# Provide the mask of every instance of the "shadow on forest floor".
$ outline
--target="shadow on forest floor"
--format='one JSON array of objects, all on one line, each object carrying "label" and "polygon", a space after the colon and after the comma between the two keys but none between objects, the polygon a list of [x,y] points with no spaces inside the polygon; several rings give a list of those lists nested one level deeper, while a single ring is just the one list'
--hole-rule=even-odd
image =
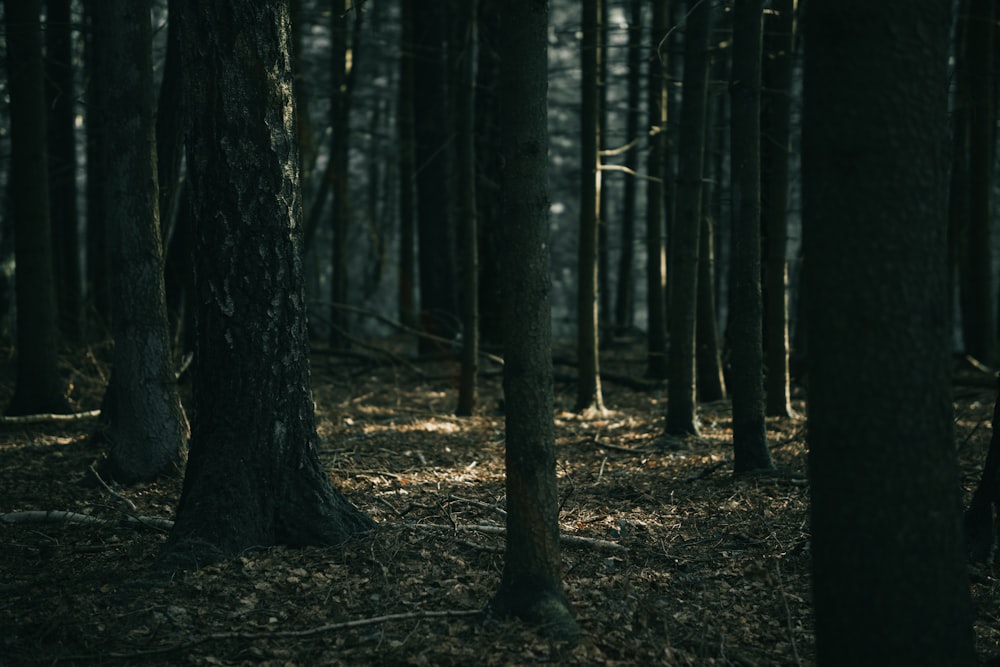
[{"label": "shadow on forest floor", "polygon": [[[150,588],[140,583],[165,538],[164,530],[120,521],[129,515],[170,519],[181,488],[179,478],[116,491],[136,505],[133,511],[106,490],[75,484],[102,452],[86,440],[96,421],[5,426],[0,434],[0,514],[37,510],[61,510],[114,521],[102,524],[69,521],[0,524],[0,667],[24,664],[371,665],[808,665],[814,663],[810,583],[804,419],[769,419],[771,451],[783,474],[734,480],[730,472],[730,410],[726,401],[701,406],[702,437],[668,441],[662,437],[663,395],[604,384],[608,415],[584,419],[568,412],[575,387],[557,381],[557,442],[566,589],[586,637],[575,648],[549,643],[515,622],[485,624],[476,616],[496,589],[502,565],[503,437],[499,373],[484,373],[479,412],[473,418],[453,418],[455,366],[380,364],[316,353],[312,378],[324,461],[340,489],[381,525],[375,534],[336,549],[261,549]],[[988,443],[993,391],[960,387],[956,392],[956,431],[966,492],[976,484]],[[970,568],[980,656],[1000,653],[1000,598],[993,568]],[[107,367],[93,354],[68,367],[76,408],[97,408]],[[644,367],[641,349],[614,349],[601,360],[605,368],[639,378]],[[6,404],[12,390],[12,354],[4,349],[0,363],[0,403]]]}]

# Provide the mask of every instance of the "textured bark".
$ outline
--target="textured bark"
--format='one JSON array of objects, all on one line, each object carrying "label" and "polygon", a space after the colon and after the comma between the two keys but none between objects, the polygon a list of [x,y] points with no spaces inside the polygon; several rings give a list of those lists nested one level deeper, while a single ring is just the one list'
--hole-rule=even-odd
[{"label": "textured bark", "polygon": [[773,469],[767,441],[764,400],[761,269],[760,240],[760,115],[763,0],[742,0],[735,6],[733,30],[733,65],[730,91],[732,102],[732,144],[731,149],[733,214],[729,300],[730,306],[731,388],[733,414],[734,473]]},{"label": "textured bark", "polygon": [[972,665],[976,663],[961,535],[959,481],[954,443],[946,257],[949,0],[893,0],[883,3],[837,0],[811,0],[804,20],[805,66],[803,133],[804,244],[810,354],[808,403],[814,603],[818,664]]},{"label": "textured bark", "polygon": [[671,226],[670,257],[671,280],[669,309],[670,329],[668,398],[666,428],[669,434],[697,434],[695,358],[699,236],[701,222],[702,184],[709,62],[708,51],[712,20],[711,3],[690,0],[684,58],[684,100],[681,110],[681,125],[678,161],[676,217]]},{"label": "textured bark", "polygon": [[504,165],[502,189],[504,214],[503,299],[505,354],[507,537],[504,568],[498,591],[490,604],[490,611],[500,616],[517,616],[552,637],[571,640],[580,634],[562,591],[555,456],[554,410],[551,343],[547,160],[547,2],[536,0],[508,0],[503,8],[501,89]]},{"label": "textured bark", "polygon": [[667,379],[666,332],[666,267],[665,246],[664,191],[668,189],[665,166],[667,159],[667,127],[668,95],[666,85],[666,76],[669,54],[666,47],[668,6],[666,0],[654,0],[652,4],[652,50],[649,61],[648,82],[648,122],[651,134],[646,166],[649,177],[646,187],[646,217],[645,240],[647,260],[646,271],[647,297],[647,358],[646,377],[658,380]]},{"label": "textured bark", "polygon": [[290,21],[287,1],[233,0],[224,4],[184,0],[180,13],[186,95],[191,113],[187,148],[194,217],[197,315],[191,450],[175,524],[160,560],[163,569],[196,566],[252,547],[282,544],[293,546],[338,544],[373,524],[341,495],[320,465],[310,382],[302,254],[302,218],[290,52]]},{"label": "textured bark", "polygon": [[16,349],[17,356],[14,394],[6,410],[7,415],[68,412],[69,407],[57,366],[58,336],[49,210],[49,184],[46,157],[46,121],[39,0],[6,0],[4,4],[6,29],[11,152],[10,185],[10,210],[15,226],[15,292],[17,315]]},{"label": "textured bark", "polygon": [[765,362],[767,372],[765,382],[765,412],[767,416],[793,416],[790,400],[788,295],[787,230],[791,87],[795,24],[794,0],[779,0],[773,4],[773,11],[765,16],[764,58],[762,67],[761,132],[761,192],[763,243]]},{"label": "textured bark", "polygon": [[188,434],[188,424],[177,393],[166,313],[158,203],[152,66],[149,0],[104,0],[99,43],[103,61],[108,64],[107,81],[116,83],[101,90],[101,133],[105,144],[103,172],[105,177],[103,194],[108,218],[112,276],[112,332],[114,340],[113,371],[102,406],[103,427],[99,434],[111,447],[101,473],[123,484],[149,481],[161,475],[178,472],[183,461]]},{"label": "textured bark", "polygon": [[577,345],[578,367],[577,392],[574,410],[578,412],[600,411],[604,409],[600,382],[598,328],[598,217],[601,179],[599,151],[600,141],[599,103],[600,33],[600,14],[601,0],[583,0],[583,36],[581,42],[581,76],[582,102],[581,117],[580,215],[578,259],[577,326]]},{"label": "textured bark", "polygon": [[[627,174],[624,184],[621,239],[616,290],[614,321],[616,331],[620,336],[625,334],[633,327],[634,307],[634,255],[637,178]],[[626,141],[637,143],[625,153],[624,166],[634,171],[638,171],[639,143],[639,122],[641,109],[640,94],[642,40],[641,13],[642,3],[638,0],[629,0],[629,14],[627,64],[628,68],[627,91]]]}]

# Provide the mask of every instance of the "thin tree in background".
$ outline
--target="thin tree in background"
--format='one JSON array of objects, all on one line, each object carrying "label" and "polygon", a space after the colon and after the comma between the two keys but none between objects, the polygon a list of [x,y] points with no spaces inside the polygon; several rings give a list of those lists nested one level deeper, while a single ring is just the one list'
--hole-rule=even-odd
[{"label": "thin tree in background", "polygon": [[696,385],[698,398],[702,403],[726,399],[726,384],[722,364],[722,356],[716,304],[716,275],[718,264],[716,257],[716,228],[718,223],[712,214],[711,200],[720,197],[715,192],[720,189],[718,182],[713,185],[706,182],[702,188],[702,213],[700,223],[696,326]]},{"label": "thin tree in background", "polygon": [[601,188],[605,183],[601,170],[600,156],[616,151],[603,145],[608,141],[608,96],[609,92],[608,77],[608,0],[599,0],[598,26],[597,37],[598,42],[597,67],[598,169],[600,179],[598,183],[597,214],[597,287],[599,336],[606,332],[610,334],[610,327],[614,311],[610,281],[611,272],[609,240],[610,220],[610,199],[608,192],[602,193]]},{"label": "thin tree in background", "polygon": [[108,213],[110,251],[112,263],[112,331],[114,342],[112,375],[102,405],[102,426],[97,437],[111,447],[100,471],[103,476],[123,484],[150,481],[161,475],[179,472],[183,463],[189,430],[176,387],[165,302],[163,259],[159,224],[153,91],[152,35],[149,0],[104,0],[99,48],[103,49],[102,60],[108,64],[107,81],[116,83],[101,91],[101,134],[105,143],[104,187],[105,209]]},{"label": "thin tree in background", "polygon": [[765,412],[766,416],[789,417],[794,415],[790,400],[787,237],[788,185],[790,143],[791,89],[795,26],[795,0],[775,0],[764,20],[764,55],[762,64],[761,139],[760,143],[762,227],[765,237],[762,246],[764,268],[763,272],[765,356]]},{"label": "thin tree in background", "polygon": [[[803,202],[807,315],[810,340],[808,422],[814,604],[817,664],[976,665],[961,523],[960,486],[954,439],[946,246],[949,0],[892,0],[885,2],[810,0],[804,20]],[[889,33],[871,27],[891,26]]]},{"label": "thin tree in background", "polygon": [[374,524],[354,507],[333,485],[320,461],[310,378],[303,263],[303,232],[292,80],[289,9],[287,0],[230,0],[224,4],[183,0],[179,11],[186,96],[190,108],[187,150],[195,229],[197,317],[191,448],[175,523],[161,554],[159,567],[167,571],[198,566],[259,546],[337,545]]},{"label": "thin tree in background", "polygon": [[16,348],[17,354],[14,394],[6,410],[6,415],[69,412],[64,383],[57,368],[58,334],[49,209],[49,182],[47,161],[46,114],[39,1],[35,0],[4,0],[4,18],[6,31],[8,91],[10,98],[10,212],[14,219],[15,265],[15,294],[17,314]]},{"label": "thin tree in background", "polygon": [[107,85],[101,82],[106,77],[105,66],[98,43],[100,39],[98,27],[102,20],[103,3],[99,0],[83,0],[87,27],[85,43],[85,62],[88,84],[85,92],[86,162],[87,177],[86,188],[86,251],[87,297],[88,306],[96,316],[98,329],[110,326],[111,310],[110,277],[107,225],[102,190],[104,181],[102,174],[104,143],[99,131],[100,119],[96,110],[103,106],[99,91]]},{"label": "thin tree in background", "polygon": [[452,0],[451,5],[452,34],[458,56],[452,59],[452,80],[455,87],[456,167],[456,181],[457,209],[462,252],[460,258],[462,273],[462,341],[458,404],[455,413],[461,417],[473,414],[477,399],[478,355],[479,328],[478,323],[478,273],[476,183],[474,76],[474,33],[476,18],[476,5],[468,0]]},{"label": "thin tree in background", "polygon": [[400,323],[413,328],[417,323],[414,295],[416,275],[415,258],[415,227],[416,211],[414,101],[414,0],[401,0],[401,46],[397,117],[397,124],[399,135],[399,173],[400,191],[399,212],[400,228],[398,300]]},{"label": "thin tree in background", "polygon": [[[627,174],[624,184],[620,255],[619,259],[614,318],[615,329],[618,335],[625,335],[633,327],[634,307],[634,256],[637,179]],[[624,166],[633,172],[637,170],[639,153],[639,125],[641,114],[640,89],[642,54],[642,0],[629,0],[627,63],[627,88],[626,141],[630,143],[624,157]]]},{"label": "thin tree in background", "polygon": [[348,57],[348,15],[352,10],[352,0],[335,0],[331,13],[331,60],[330,121],[332,137],[330,156],[330,167],[326,172],[333,195],[332,218],[332,256],[331,299],[332,304],[330,340],[333,347],[345,346],[348,330],[348,313],[342,306],[348,303],[348,273],[349,253],[347,245],[348,219],[350,214],[349,199],[349,176],[350,92],[348,84],[350,64]]},{"label": "thin tree in background", "polygon": [[730,91],[732,102],[731,133],[733,213],[729,298],[734,461],[734,473],[773,469],[767,441],[764,399],[760,241],[760,115],[763,0],[741,0],[735,6],[733,28],[733,61]]},{"label": "thin tree in background", "polygon": [[488,606],[497,616],[517,616],[552,638],[574,640],[580,633],[562,589],[555,451],[553,376],[551,348],[550,268],[548,216],[547,51],[548,3],[535,0],[508,0],[503,5],[501,39],[501,117],[504,164],[502,187],[503,215],[503,261],[504,380],[506,447],[506,544],[503,571],[497,593]]},{"label": "thin tree in background", "polygon": [[82,333],[82,296],[80,271],[77,196],[76,121],[71,4],[70,0],[48,0],[46,4],[45,38],[48,115],[48,146],[50,189],[50,209],[59,329],[66,338],[78,340]]},{"label": "thin tree in background", "polygon": [[598,332],[598,219],[601,177],[599,152],[600,140],[599,104],[600,32],[601,0],[585,0],[582,4],[581,79],[582,100],[581,123],[580,208],[577,302],[577,342],[578,368],[577,393],[574,410],[578,412],[604,411],[600,380]]},{"label": "thin tree in background", "polygon": [[649,56],[648,81],[648,106],[647,113],[650,137],[650,143],[646,158],[646,168],[649,178],[646,182],[646,226],[645,230],[647,303],[647,353],[646,376],[655,380],[662,380],[667,378],[666,332],[666,265],[664,237],[664,191],[669,187],[666,181],[668,92],[666,85],[666,78],[669,52],[666,44],[668,32],[667,21],[668,14],[667,0],[652,0],[651,49]]},{"label": "thin tree in background", "polygon": [[670,253],[671,280],[669,309],[670,329],[668,396],[666,432],[673,435],[698,433],[696,410],[695,352],[699,242],[701,219],[706,109],[710,58],[708,53],[712,21],[712,4],[703,0],[689,0],[684,56],[684,101],[681,109],[675,220],[671,226]]}]

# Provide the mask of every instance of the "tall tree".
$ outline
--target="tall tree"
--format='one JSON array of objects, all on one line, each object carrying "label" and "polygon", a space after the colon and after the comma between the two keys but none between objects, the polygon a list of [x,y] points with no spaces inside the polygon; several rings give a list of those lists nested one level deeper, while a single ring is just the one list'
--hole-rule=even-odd
[{"label": "tall tree", "polygon": [[735,5],[733,27],[733,64],[730,90],[732,102],[731,134],[733,219],[732,227],[729,305],[731,340],[731,382],[733,421],[734,473],[773,469],[767,441],[764,401],[761,270],[760,247],[760,112],[763,0],[742,0]]},{"label": "tall tree", "polygon": [[348,303],[348,225],[350,213],[349,198],[349,177],[350,93],[348,83],[350,71],[348,21],[348,15],[352,10],[353,0],[335,0],[331,13],[331,59],[330,124],[332,136],[330,156],[330,167],[326,172],[333,195],[332,218],[332,263],[331,296],[332,309],[330,314],[332,346],[341,346],[345,344],[348,331],[348,312],[342,306]]},{"label": "tall tree", "polygon": [[456,182],[457,212],[461,245],[460,262],[462,281],[461,297],[462,341],[458,404],[455,411],[460,417],[473,414],[477,398],[479,328],[478,321],[478,244],[476,191],[474,54],[474,38],[476,15],[476,3],[469,0],[451,0],[451,18],[452,24],[451,59],[455,106]]},{"label": "tall tree", "polygon": [[400,226],[399,267],[399,321],[407,326],[415,327],[417,323],[416,306],[414,302],[416,274],[415,258],[416,182],[414,109],[415,101],[415,71],[414,66],[415,56],[413,6],[414,0],[401,0],[401,45],[397,116],[397,124],[399,136],[399,172],[400,190],[399,213]]},{"label": "tall tree", "polygon": [[195,233],[197,324],[193,388],[193,416],[190,454],[175,523],[160,560],[163,568],[195,566],[256,546],[283,544],[292,546],[337,544],[373,525],[333,485],[320,463],[310,380],[302,250],[303,231],[290,52],[289,0],[230,0],[216,3],[182,0],[180,13],[185,89],[190,112],[187,149]]},{"label": "tall tree", "polygon": [[39,0],[5,0],[4,8],[7,48],[8,88],[10,99],[11,169],[10,210],[15,226],[15,294],[17,314],[16,350],[17,356],[14,394],[6,410],[8,415],[69,411],[64,384],[57,367],[58,337],[50,223],[45,100]]},{"label": "tall tree", "polygon": [[787,417],[794,415],[790,400],[788,299],[787,228],[792,72],[795,30],[795,0],[775,0],[764,20],[764,55],[762,67],[761,128],[761,182],[763,273],[765,357],[766,374],[765,415]]},{"label": "tall tree", "polygon": [[577,339],[578,373],[575,412],[604,411],[600,380],[598,332],[598,219],[601,177],[599,152],[600,140],[599,102],[600,32],[601,0],[583,0],[582,7],[581,73],[582,106],[581,111],[580,215],[578,257],[577,312]]},{"label": "tall tree", "polygon": [[112,265],[112,330],[114,345],[112,376],[101,408],[104,422],[100,435],[111,447],[101,472],[123,484],[152,480],[160,475],[178,471],[184,459],[189,427],[179,399],[172,366],[172,349],[167,324],[158,204],[153,88],[152,37],[149,0],[104,0],[99,47],[108,66],[106,81],[116,83],[101,91],[101,133],[105,142],[104,188]]},{"label": "tall tree", "polygon": [[50,189],[50,207],[59,330],[68,338],[79,339],[82,333],[82,297],[80,271],[77,196],[77,171],[75,120],[76,120],[71,5],[70,0],[47,0],[45,34],[47,98],[48,106],[48,145]]},{"label": "tall tree", "polygon": [[693,434],[698,432],[696,413],[695,351],[699,241],[700,234],[706,110],[710,58],[708,50],[713,16],[711,3],[700,0],[689,0],[684,59],[684,100],[681,110],[675,221],[671,224],[670,257],[671,278],[669,310],[670,328],[668,399],[666,429],[669,434]]},{"label": "tall tree", "polygon": [[503,5],[501,53],[501,117],[504,166],[502,186],[503,208],[503,249],[504,377],[506,449],[507,536],[504,567],[498,591],[490,603],[491,612],[501,616],[516,616],[556,638],[574,639],[580,632],[562,590],[555,455],[554,410],[551,335],[547,153],[547,45],[548,3],[543,0],[509,0]]},{"label": "tall tree", "polygon": [[102,24],[103,3],[99,0],[84,0],[86,23],[85,55],[88,85],[85,92],[86,134],[86,164],[87,174],[86,195],[87,302],[98,318],[98,330],[110,326],[111,310],[110,277],[107,224],[102,191],[104,180],[102,174],[104,142],[97,127],[101,126],[98,110],[104,105],[99,96],[101,89],[107,86],[101,82],[105,77],[105,64],[101,59],[100,39],[98,26]]},{"label": "tall tree", "polygon": [[874,664],[969,665],[976,664],[961,532],[958,472],[953,438],[946,249],[949,0],[891,0],[887,2],[811,0],[804,21],[805,49],[803,137],[804,252],[810,346],[808,403],[814,604],[819,665]]},{"label": "tall tree", "polygon": [[668,14],[667,0],[652,0],[652,28],[648,75],[648,117],[650,144],[646,159],[646,168],[649,179],[646,184],[646,226],[645,231],[647,304],[647,359],[646,376],[661,381],[667,377],[666,314],[666,295],[665,218],[664,214],[665,192],[670,190],[666,180],[668,100],[667,79],[669,52],[667,45],[668,33],[667,20]]}]

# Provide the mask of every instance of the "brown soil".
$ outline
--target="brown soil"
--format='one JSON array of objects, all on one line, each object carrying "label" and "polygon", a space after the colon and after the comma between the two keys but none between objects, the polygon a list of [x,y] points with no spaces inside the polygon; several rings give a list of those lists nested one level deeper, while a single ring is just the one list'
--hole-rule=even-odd
[{"label": "brown soil", "polygon": [[[73,518],[0,524],[0,667],[25,664],[258,665],[809,665],[815,663],[810,603],[805,428],[802,418],[769,420],[769,439],[780,474],[734,480],[731,474],[730,407],[725,401],[701,406],[702,437],[668,440],[662,436],[663,394],[604,383],[608,415],[587,419],[570,413],[574,386],[557,381],[557,437],[562,532],[584,540],[564,543],[565,588],[586,636],[574,648],[545,640],[516,622],[485,622],[478,615],[495,590],[502,566],[503,438],[499,372],[484,368],[479,414],[455,419],[454,366],[315,354],[313,374],[324,461],[338,486],[381,525],[375,534],[335,549],[263,549],[153,585],[145,576],[166,536],[164,529],[125,521],[131,516],[171,519],[180,488],[179,478],[125,489],[90,488],[76,483],[103,452],[87,440],[96,420],[1,427],[0,438],[0,514],[56,509],[113,521],[97,525]],[[988,442],[993,390],[956,388],[956,432],[966,492],[976,484]],[[970,567],[979,653],[985,659],[1000,653],[1000,599],[993,567]],[[96,409],[107,369],[100,349],[66,366],[76,408]],[[607,352],[604,368],[639,379],[645,367],[637,347]],[[6,404],[12,389],[11,352],[1,350],[0,404]]]}]

